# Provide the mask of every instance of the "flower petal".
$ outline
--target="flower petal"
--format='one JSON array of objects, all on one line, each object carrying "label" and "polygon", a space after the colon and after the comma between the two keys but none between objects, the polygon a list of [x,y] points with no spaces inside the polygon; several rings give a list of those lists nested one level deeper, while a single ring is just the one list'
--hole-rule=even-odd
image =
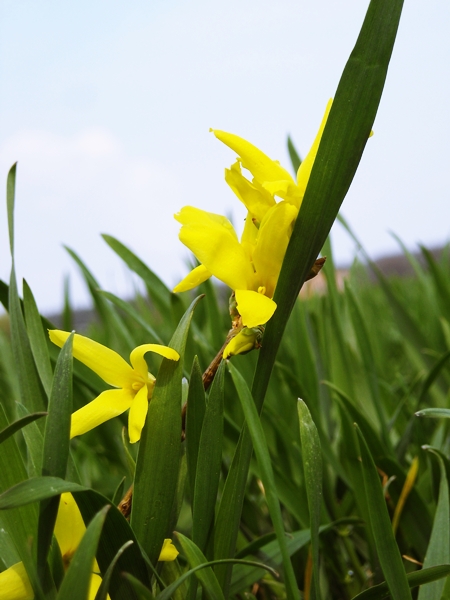
[{"label": "flower petal", "polygon": [[259,222],[262,220],[266,213],[275,203],[272,195],[262,187],[258,187],[250,182],[242,175],[240,167],[240,160],[232,165],[230,169],[225,169],[225,180],[253,217]]},{"label": "flower petal", "polygon": [[148,379],[148,367],[144,357],[145,353],[149,352],[153,352],[171,360],[178,361],[180,357],[177,351],[169,347],[158,344],[145,344],[139,346],[132,351],[130,355],[130,361],[133,367],[142,377],[144,382],[147,383]]},{"label": "flower petal", "polygon": [[63,493],[61,495],[57,518],[54,533],[57,539],[63,559],[67,563],[75,552],[86,530],[85,525],[77,505],[71,493]]},{"label": "flower petal", "polygon": [[212,274],[202,265],[199,265],[199,266],[195,268],[180,282],[174,287],[173,292],[175,293],[187,291],[196,287],[211,277]]},{"label": "flower petal", "polygon": [[160,554],[158,561],[171,561],[175,560],[179,553],[175,546],[172,543],[171,539],[165,539]]},{"label": "flower petal", "polygon": [[179,235],[180,239],[194,254],[209,272],[233,289],[251,287],[253,280],[253,270],[245,251],[238,241],[236,235],[232,235],[228,229],[218,223],[212,222],[206,224],[192,223],[183,225]]},{"label": "flower petal", "polygon": [[22,561],[13,565],[4,571],[0,573],[0,600],[33,600],[34,594],[27,574]]},{"label": "flower petal", "polygon": [[[79,360],[103,379],[107,383],[115,387],[130,387],[136,378],[131,367],[119,354],[103,345],[76,333],[73,340],[73,356]],[[52,342],[61,347],[69,336],[69,332],[57,330],[49,330],[49,335]]]},{"label": "flower petal", "polygon": [[290,173],[281,166],[278,161],[272,160],[254,145],[236,135],[217,130],[211,130],[215,136],[221,141],[237,153],[241,160],[242,166],[250,171],[258,182],[262,183],[267,181],[292,180]]},{"label": "flower petal", "polygon": [[85,433],[96,427],[104,422],[121,414],[127,410],[131,405],[135,396],[135,392],[129,389],[123,389],[119,390],[108,390],[102,393],[94,400],[72,414],[70,437],[72,438]]},{"label": "flower petal", "polygon": [[293,226],[298,212],[296,207],[292,204],[286,201],[281,201],[268,212],[260,227],[256,246],[253,255],[253,262],[259,284],[266,288],[265,294],[270,297],[273,297],[282,264],[292,231]]},{"label": "flower petal", "polygon": [[271,317],[275,311],[277,305],[275,302],[266,296],[257,292],[246,290],[236,290],[235,294],[237,303],[237,308],[242,318],[242,321],[245,326],[250,328],[265,324]]},{"label": "flower petal", "polygon": [[297,183],[302,200],[303,198],[317,153],[318,149],[331,107],[332,103],[332,99],[330,99],[327,104],[325,112],[318,132],[309,152],[299,167],[297,174]]},{"label": "flower petal", "polygon": [[128,430],[130,443],[134,443],[140,440],[141,432],[145,422],[148,409],[148,391],[147,386],[145,386],[139,390],[131,404],[128,421]]},{"label": "flower petal", "polygon": [[235,231],[229,219],[219,214],[209,212],[190,206],[184,206],[179,212],[174,215],[175,219],[183,225],[194,223],[201,225],[208,225],[212,223],[224,227],[232,235],[237,239]]}]

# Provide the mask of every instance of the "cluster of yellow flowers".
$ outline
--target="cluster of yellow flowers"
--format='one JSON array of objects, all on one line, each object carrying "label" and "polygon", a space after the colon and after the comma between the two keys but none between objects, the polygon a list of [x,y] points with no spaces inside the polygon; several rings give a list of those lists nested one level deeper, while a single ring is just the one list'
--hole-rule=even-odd
[{"label": "cluster of yellow flowers", "polygon": [[[271,159],[255,146],[238,136],[218,130],[212,130],[215,136],[238,155],[237,161],[225,170],[225,180],[248,211],[240,241],[231,223],[226,217],[188,206],[184,207],[174,216],[181,224],[180,239],[193,253],[201,264],[195,268],[174,288],[174,292],[189,291],[214,275],[233,290],[240,322],[239,331],[224,350],[223,358],[246,352],[254,347],[261,334],[261,328],[274,314],[276,307],[273,297],[284,257],[298,212],[300,208],[331,105],[330,100],[315,140],[307,156],[301,164],[295,181],[279,162]],[[146,352],[154,352],[170,360],[179,360],[179,354],[171,348],[156,344],[144,344],[134,349],[130,356],[130,365],[116,352],[86,337],[75,334],[73,341],[73,356],[92,370],[115,389],[107,390],[72,415],[70,437],[81,435],[129,409],[128,432],[131,443],[139,442],[156,379],[149,371],[144,356]],[[85,531],[85,526],[77,506],[71,494],[62,494],[55,532],[65,564],[69,563]],[[33,592],[22,562],[17,564],[0,573],[0,600],[32,600]],[[169,539],[165,540],[159,560],[174,560],[178,552]],[[98,566],[94,561],[89,598],[94,598],[101,582]],[[70,333],[52,329],[49,333],[52,342],[62,348]],[[251,181],[243,175],[242,169],[249,171],[253,177]]]}]

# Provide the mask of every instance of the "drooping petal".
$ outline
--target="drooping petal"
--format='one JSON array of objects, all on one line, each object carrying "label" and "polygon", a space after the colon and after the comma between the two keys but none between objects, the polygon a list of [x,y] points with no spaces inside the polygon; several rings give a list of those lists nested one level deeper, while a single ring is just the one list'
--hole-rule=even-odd
[{"label": "drooping petal", "polygon": [[119,390],[108,390],[103,392],[94,400],[72,414],[70,437],[72,438],[85,433],[96,427],[104,422],[121,414],[127,410],[131,405],[135,396],[135,392],[129,389],[123,389]]},{"label": "drooping petal", "polygon": [[285,201],[281,201],[269,211],[260,226],[257,243],[253,255],[253,261],[259,284],[265,287],[267,296],[272,297],[274,293],[281,267],[297,214],[297,210],[295,206]]},{"label": "drooping petal", "polygon": [[297,174],[297,183],[302,200],[308,183],[311,172],[317,153],[318,149],[331,107],[332,103],[332,99],[330,99],[327,104],[325,112],[318,132],[309,152],[301,164]]},{"label": "drooping petal", "polygon": [[144,382],[147,383],[148,373],[148,367],[144,357],[145,353],[152,352],[156,353],[168,359],[178,361],[180,357],[177,351],[169,347],[158,344],[143,344],[133,350],[130,355],[130,361],[133,367],[141,376]]},{"label": "drooping petal", "polygon": [[257,187],[242,175],[240,167],[240,160],[232,165],[230,169],[225,169],[225,180],[253,217],[259,222],[262,220],[266,213],[275,203],[273,196],[261,186]]},{"label": "drooping petal", "polygon": [[217,138],[237,153],[241,160],[242,166],[250,171],[256,179],[261,183],[268,181],[289,180],[293,180],[288,171],[283,168],[278,161],[272,160],[254,145],[236,135],[221,131],[211,129]]},{"label": "drooping petal", "polygon": [[[98,375],[107,383],[115,387],[130,387],[136,378],[131,367],[119,354],[103,345],[76,333],[73,340],[73,356],[92,370]],[[58,330],[49,330],[49,335],[52,342],[61,347],[71,333]]]},{"label": "drooping petal", "polygon": [[33,600],[34,594],[27,574],[22,561],[13,565],[4,571],[0,573],[0,600]]},{"label": "drooping petal", "polygon": [[205,211],[196,207],[188,206],[184,206],[179,212],[174,215],[175,219],[183,225],[191,224],[204,225],[215,224],[224,227],[233,236],[237,238],[235,231],[230,221],[222,215]]},{"label": "drooping petal", "polygon": [[175,293],[187,291],[192,289],[196,287],[211,277],[212,275],[203,265],[199,265],[199,266],[195,268],[180,282],[174,287],[173,292]]},{"label": "drooping petal", "polygon": [[236,290],[235,294],[237,303],[237,308],[242,318],[242,321],[245,326],[250,328],[265,324],[271,317],[275,311],[277,306],[275,302],[266,296],[260,293],[248,290]]},{"label": "drooping petal", "polygon": [[171,561],[175,560],[179,553],[175,546],[174,546],[171,539],[165,539],[163,545],[158,561]]},{"label": "drooping petal", "polygon": [[253,270],[247,258],[245,251],[238,241],[236,235],[231,235],[228,229],[217,223],[210,222],[209,224],[187,224],[182,227],[179,236],[181,241],[189,248],[208,271],[233,289],[251,287],[253,279]]},{"label": "drooping petal", "polygon": [[128,430],[130,443],[134,443],[140,440],[141,432],[145,422],[148,410],[148,393],[147,386],[145,386],[139,390],[131,404],[128,421]]},{"label": "drooping petal", "polygon": [[66,564],[69,562],[80,542],[86,530],[85,525],[77,505],[71,493],[63,493],[61,495],[57,518],[54,532],[60,548],[62,557]]},{"label": "drooping petal", "polygon": [[246,217],[245,222],[244,229],[241,238],[241,244],[247,256],[249,262],[252,263],[253,261],[253,252],[256,245],[257,237],[258,233],[258,229],[254,222],[253,222],[251,213],[249,212]]}]

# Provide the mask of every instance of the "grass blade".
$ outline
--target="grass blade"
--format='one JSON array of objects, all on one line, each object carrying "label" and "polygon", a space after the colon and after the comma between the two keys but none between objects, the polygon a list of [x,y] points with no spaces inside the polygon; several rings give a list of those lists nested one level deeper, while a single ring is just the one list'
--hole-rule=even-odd
[{"label": "grass blade", "polygon": [[38,412],[29,414],[17,420],[6,427],[0,431],[0,444],[7,439],[12,435],[27,425],[39,419],[48,414],[47,412]]}]

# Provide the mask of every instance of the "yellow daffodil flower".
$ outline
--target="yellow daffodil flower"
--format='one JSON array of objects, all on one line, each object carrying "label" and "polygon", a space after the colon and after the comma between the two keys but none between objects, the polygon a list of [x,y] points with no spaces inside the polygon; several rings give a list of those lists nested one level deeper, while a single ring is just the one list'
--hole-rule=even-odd
[{"label": "yellow daffodil flower", "polygon": [[[65,568],[67,569],[78,546],[86,531],[85,525],[80,512],[71,493],[62,493],[54,533],[59,545]],[[33,600],[34,594],[23,563],[19,562],[0,573],[0,600]],[[88,600],[94,600],[102,580],[99,574],[100,570],[97,561],[94,559],[89,591]],[[170,539],[165,539],[159,559],[161,561],[171,561],[176,559],[178,552]],[[110,595],[106,596],[110,600]]]},{"label": "yellow daffodil flower", "polygon": [[[110,419],[117,416],[130,409],[128,423],[129,438],[131,443],[137,442],[140,438],[148,410],[148,402],[151,398],[156,379],[148,370],[148,366],[144,358],[145,353],[151,351],[171,360],[179,361],[179,354],[171,348],[156,344],[145,344],[137,347],[131,352],[130,357],[131,366],[116,352],[88,338],[74,333],[73,344],[73,356],[92,370],[103,379],[106,383],[120,389],[108,390],[103,392],[91,402],[72,414],[70,438],[83,434]],[[61,348],[71,333],[58,330],[49,330],[49,335],[52,342]]]},{"label": "yellow daffodil flower", "polygon": [[[236,163],[224,173],[226,181],[248,210],[243,233],[240,242],[230,222],[223,216],[190,207],[185,207],[174,216],[182,225],[179,236],[181,241],[193,252],[201,264],[193,270],[174,288],[174,292],[186,291],[195,287],[213,275],[235,290],[238,311],[242,318],[243,327],[251,328],[265,324],[275,312],[276,304],[272,300],[286,250],[306,188],[331,106],[331,99],[328,104],[320,127],[310,151],[298,170],[296,183],[287,170],[276,161],[271,159],[255,146],[236,135],[212,129],[215,136],[239,155]],[[252,182],[242,176],[241,167],[247,169],[253,176]],[[237,349],[238,340],[233,343]],[[275,197],[282,198],[277,203]]]}]

